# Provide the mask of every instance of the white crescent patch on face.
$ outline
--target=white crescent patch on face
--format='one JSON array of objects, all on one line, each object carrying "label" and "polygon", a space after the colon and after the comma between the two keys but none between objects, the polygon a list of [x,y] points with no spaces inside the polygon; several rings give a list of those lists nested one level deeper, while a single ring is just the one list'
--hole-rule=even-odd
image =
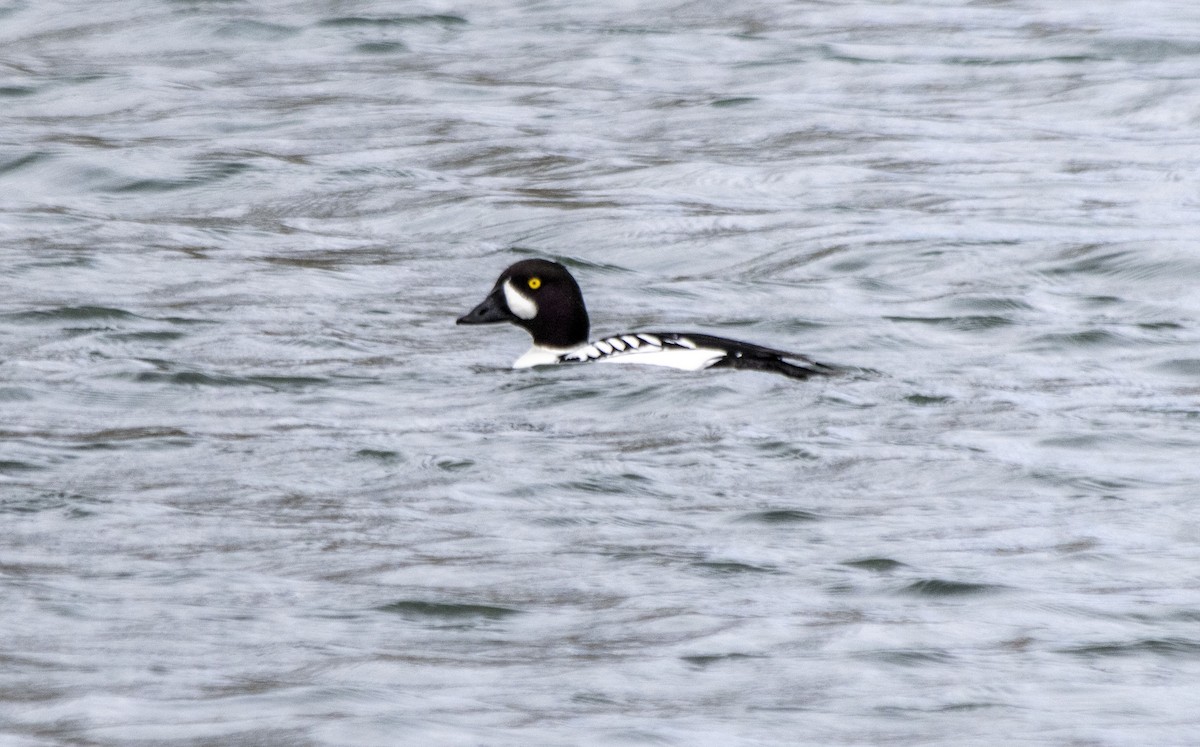
[{"label": "white crescent patch on face", "polygon": [[531,299],[524,295],[512,285],[511,280],[506,280],[503,285],[504,297],[509,310],[519,318],[525,320],[531,320],[537,316],[538,312],[537,304]]}]

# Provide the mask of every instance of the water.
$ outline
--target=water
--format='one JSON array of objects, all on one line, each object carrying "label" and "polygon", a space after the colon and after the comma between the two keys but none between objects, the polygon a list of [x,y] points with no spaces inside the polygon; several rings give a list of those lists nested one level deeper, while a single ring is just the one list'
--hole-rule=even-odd
[{"label": "water", "polygon": [[[1200,726],[1200,347],[1195,218],[1200,200],[1200,4],[1170,0],[666,4],[286,2],[125,2],[0,2],[0,743],[7,745],[1050,744],[1189,744]],[[597,334],[644,328],[702,330],[806,352],[864,373],[804,384],[763,374],[608,367],[507,371],[528,342],[516,328],[454,328],[509,262],[532,255],[567,261],[586,290]]]}]

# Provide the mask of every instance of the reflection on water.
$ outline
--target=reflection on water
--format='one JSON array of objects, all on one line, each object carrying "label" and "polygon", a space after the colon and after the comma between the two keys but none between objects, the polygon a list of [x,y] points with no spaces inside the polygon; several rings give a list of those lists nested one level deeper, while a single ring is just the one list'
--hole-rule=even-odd
[{"label": "reflection on water", "polygon": [[[1164,0],[1081,8],[1046,2],[677,5],[655,9],[554,4],[393,5],[126,1],[91,15],[63,2],[0,4],[0,575],[0,740],[15,745],[181,743],[396,744],[734,744],[1188,743],[1197,709],[1196,561],[1197,261],[1194,249],[1198,7]],[[585,289],[597,334],[646,327],[704,330],[809,353],[873,373],[801,384],[769,375],[608,367],[513,371],[504,367],[528,345],[519,329],[453,327],[504,265],[534,255],[567,262]]]}]

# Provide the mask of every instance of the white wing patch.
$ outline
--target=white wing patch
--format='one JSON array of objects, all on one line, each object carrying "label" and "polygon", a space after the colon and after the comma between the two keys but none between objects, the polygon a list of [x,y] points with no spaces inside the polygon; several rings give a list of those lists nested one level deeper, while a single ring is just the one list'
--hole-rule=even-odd
[{"label": "white wing patch", "polygon": [[562,355],[561,360],[565,362],[577,362],[596,361],[662,366],[683,370],[694,371],[706,368],[727,355],[727,351],[717,348],[701,347],[685,336],[671,337],[665,341],[657,335],[640,333],[609,337],[594,341]]}]

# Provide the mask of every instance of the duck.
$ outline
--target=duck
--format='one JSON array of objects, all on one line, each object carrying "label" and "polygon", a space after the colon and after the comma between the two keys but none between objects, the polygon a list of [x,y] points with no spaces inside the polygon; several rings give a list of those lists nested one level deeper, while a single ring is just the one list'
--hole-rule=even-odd
[{"label": "duck", "polygon": [[725,368],[769,372],[801,380],[835,373],[838,369],[799,354],[708,334],[685,332],[633,332],[609,336],[589,341],[590,324],[581,288],[567,268],[558,262],[542,259],[528,259],[514,263],[502,272],[483,301],[457,320],[457,325],[483,325],[507,322],[523,328],[532,336],[532,347],[512,364],[513,369],[598,362],[658,366],[687,371]]}]

